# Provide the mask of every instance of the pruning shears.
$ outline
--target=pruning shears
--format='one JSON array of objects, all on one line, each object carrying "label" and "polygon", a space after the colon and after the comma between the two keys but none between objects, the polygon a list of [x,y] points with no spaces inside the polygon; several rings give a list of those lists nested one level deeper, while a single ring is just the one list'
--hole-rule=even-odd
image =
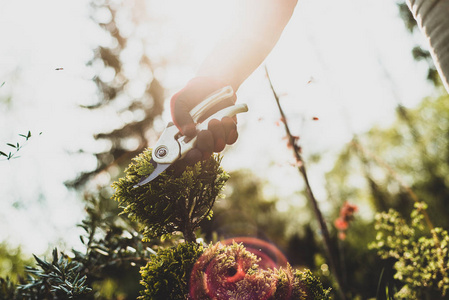
[{"label": "pruning shears", "polygon": [[[176,161],[183,158],[196,145],[197,137],[190,138],[183,136],[173,122],[169,122],[154,148],[150,162],[154,167],[153,172],[147,177],[145,177],[133,187],[138,187],[146,184],[152,181]],[[207,111],[215,105],[225,99],[231,97],[234,93],[232,87],[228,86],[215,92],[196,106],[189,112],[196,126],[197,131],[206,130],[209,122],[214,119],[221,120],[224,116],[232,117],[239,113],[247,112],[248,108],[246,104],[240,104],[227,107],[213,114],[200,123],[198,123]]]}]

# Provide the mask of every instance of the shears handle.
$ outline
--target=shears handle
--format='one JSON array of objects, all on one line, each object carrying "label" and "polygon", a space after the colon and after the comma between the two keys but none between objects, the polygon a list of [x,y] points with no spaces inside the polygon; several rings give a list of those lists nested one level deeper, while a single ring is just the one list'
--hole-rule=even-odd
[{"label": "shears handle", "polygon": [[224,100],[233,96],[234,92],[231,86],[227,86],[217,91],[201,102],[196,106],[189,112],[194,122],[194,123],[198,123],[200,118],[210,109],[217,104]]}]

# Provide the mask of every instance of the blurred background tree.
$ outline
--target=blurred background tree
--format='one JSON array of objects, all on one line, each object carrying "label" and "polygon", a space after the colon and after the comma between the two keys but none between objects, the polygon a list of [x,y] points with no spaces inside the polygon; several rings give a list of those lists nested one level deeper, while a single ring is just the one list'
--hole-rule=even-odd
[{"label": "blurred background tree", "polygon": [[30,264],[32,260],[26,257],[26,255],[22,253],[22,251],[20,247],[15,248],[11,248],[5,241],[0,244],[0,277],[4,278],[8,277],[15,282],[20,278],[25,276],[25,266]]},{"label": "blurred background tree", "polygon": [[[156,77],[153,65],[149,56],[147,37],[142,34],[154,25],[149,23],[149,18],[146,14],[146,2],[140,1],[133,1],[125,5],[124,1],[97,0],[91,2],[91,17],[102,29],[104,36],[103,42],[94,50],[94,54],[88,64],[95,74],[93,80],[97,86],[98,94],[96,99],[83,107],[99,114],[115,114],[120,116],[123,122],[116,127],[104,132],[99,132],[93,137],[100,142],[107,145],[103,151],[96,153],[91,153],[97,158],[97,167],[81,174],[67,185],[76,188],[80,187],[95,175],[103,171],[108,172],[117,168],[121,169],[129,163],[130,159],[138,154],[153,141],[157,139],[158,132],[153,125],[163,112],[164,100],[164,89]],[[113,175],[118,176],[117,171]]]},{"label": "blurred background tree", "polygon": [[[330,201],[341,204],[345,201],[357,204],[361,209],[360,217],[351,225],[347,239],[339,242],[342,266],[353,294],[364,297],[387,297],[390,289],[390,296],[405,284],[393,278],[394,273],[393,266],[395,259],[380,260],[366,245],[377,238],[374,229],[374,213],[386,211],[391,208],[397,211],[403,216],[409,216],[417,199],[429,205],[428,213],[435,226],[448,229],[449,223],[446,217],[449,211],[446,204],[449,198],[448,179],[448,119],[449,115],[448,96],[442,88],[442,84],[428,51],[419,45],[412,49],[412,54],[415,60],[428,62],[428,78],[438,90],[436,96],[426,97],[418,107],[412,109],[404,107],[398,98],[396,120],[388,127],[376,126],[364,134],[358,135],[341,151],[332,170],[326,174],[327,190]],[[413,34],[418,26],[405,3],[399,1],[398,6],[400,15],[409,31]],[[334,212],[334,220],[338,212]],[[379,280],[372,280],[373,276]]]}]

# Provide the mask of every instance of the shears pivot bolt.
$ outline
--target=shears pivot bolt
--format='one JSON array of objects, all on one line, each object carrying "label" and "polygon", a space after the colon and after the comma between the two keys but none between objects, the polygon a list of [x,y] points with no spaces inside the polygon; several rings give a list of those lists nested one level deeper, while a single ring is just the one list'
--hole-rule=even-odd
[{"label": "shears pivot bolt", "polygon": [[167,156],[169,151],[167,147],[165,146],[159,146],[155,151],[155,155],[156,157],[161,159],[162,158],[166,157]]}]

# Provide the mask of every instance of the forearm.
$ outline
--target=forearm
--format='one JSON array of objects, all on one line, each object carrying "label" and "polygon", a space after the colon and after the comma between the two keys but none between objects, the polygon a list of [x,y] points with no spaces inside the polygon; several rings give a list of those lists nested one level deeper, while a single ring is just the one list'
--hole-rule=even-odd
[{"label": "forearm", "polygon": [[231,85],[235,92],[243,82],[264,60],[271,51],[279,39],[283,30],[290,19],[298,0],[242,0],[243,6],[233,27],[227,33],[226,37],[222,39],[205,60],[198,71],[197,76],[203,76],[215,78],[226,84]]}]

